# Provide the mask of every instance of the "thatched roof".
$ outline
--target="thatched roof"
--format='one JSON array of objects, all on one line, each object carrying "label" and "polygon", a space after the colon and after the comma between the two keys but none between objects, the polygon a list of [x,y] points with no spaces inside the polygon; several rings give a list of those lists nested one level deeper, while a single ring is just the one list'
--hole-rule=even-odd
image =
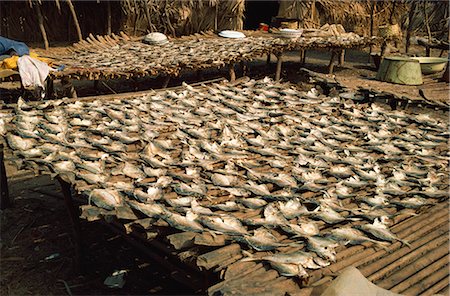
[{"label": "thatched roof", "polygon": [[356,1],[344,0],[340,1],[330,0],[289,0],[280,2],[279,17],[300,19],[301,26],[305,28],[316,28],[326,23],[336,23],[341,24],[349,31],[354,31],[360,34],[368,34],[372,4],[375,4],[373,18],[374,16],[374,26],[376,34],[378,26],[386,24],[390,22],[400,24],[405,31],[408,26],[408,15],[412,1],[416,2],[415,12],[413,16],[413,30],[425,32],[424,13],[424,2],[428,14],[431,31],[436,33],[444,31],[448,31],[448,1],[398,0],[392,1],[386,1],[368,0]]}]

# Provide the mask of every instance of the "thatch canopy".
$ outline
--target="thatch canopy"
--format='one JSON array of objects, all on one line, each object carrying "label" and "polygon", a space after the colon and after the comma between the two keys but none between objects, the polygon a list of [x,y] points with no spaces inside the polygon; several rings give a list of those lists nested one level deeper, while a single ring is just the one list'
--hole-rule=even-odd
[{"label": "thatch canopy", "polygon": [[281,1],[278,16],[285,18],[295,18],[300,20],[300,26],[306,28],[316,28],[328,23],[335,23],[342,24],[347,31],[352,31],[365,35],[369,34],[369,27],[372,7],[374,4],[374,11],[373,15],[375,34],[376,34],[378,26],[390,23],[399,24],[405,31],[408,26],[408,15],[411,8],[412,1],[416,3],[412,20],[413,24],[412,27],[413,31],[419,31],[426,32],[425,19],[425,8],[428,15],[430,27],[432,32],[439,35],[443,31],[448,31],[448,1],[399,0],[384,1],[370,0],[363,0],[359,1],[347,0],[338,1],[332,0],[288,0],[286,1]]}]

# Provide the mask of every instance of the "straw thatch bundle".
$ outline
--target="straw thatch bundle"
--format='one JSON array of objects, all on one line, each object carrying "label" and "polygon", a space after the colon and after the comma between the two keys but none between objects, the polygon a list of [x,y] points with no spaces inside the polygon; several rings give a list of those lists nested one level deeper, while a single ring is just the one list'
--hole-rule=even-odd
[{"label": "straw thatch bundle", "polygon": [[281,1],[278,16],[285,18],[295,18],[300,20],[300,26],[304,28],[317,28],[326,23],[335,23],[342,24],[347,31],[352,31],[365,35],[369,34],[369,27],[372,5],[375,4],[374,12],[373,16],[374,20],[374,33],[377,34],[377,28],[388,23],[399,24],[405,30],[408,26],[408,15],[411,5],[411,1],[416,1],[416,8],[412,19],[414,31],[420,31],[425,32],[426,28],[425,23],[424,10],[422,6],[425,2],[430,25],[432,32],[444,32],[446,23],[448,32],[448,1],[438,1],[394,0],[388,1],[364,0],[360,1],[348,0],[334,1],[336,0],[289,0],[287,1]]},{"label": "straw thatch bundle", "polygon": [[211,0],[207,1],[201,0],[172,1],[168,0],[123,0],[121,3],[123,12],[125,16],[124,23],[124,31],[130,34],[140,35],[144,33],[157,31],[174,36],[186,35],[207,30],[217,30],[230,29],[237,30],[243,28],[244,8],[245,0]]}]

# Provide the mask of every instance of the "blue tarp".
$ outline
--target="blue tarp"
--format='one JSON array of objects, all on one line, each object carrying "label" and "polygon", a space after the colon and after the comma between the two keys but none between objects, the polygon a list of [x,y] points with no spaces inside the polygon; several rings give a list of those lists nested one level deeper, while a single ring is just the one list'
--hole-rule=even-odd
[{"label": "blue tarp", "polygon": [[25,43],[13,40],[0,36],[0,55],[4,54],[10,51],[10,50],[14,50],[19,56],[28,55],[29,53],[29,49],[27,45]]}]

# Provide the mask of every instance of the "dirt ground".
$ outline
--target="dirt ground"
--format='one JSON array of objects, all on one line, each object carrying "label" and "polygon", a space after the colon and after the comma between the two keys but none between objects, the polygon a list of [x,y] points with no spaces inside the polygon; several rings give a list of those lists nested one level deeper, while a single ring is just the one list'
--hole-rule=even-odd
[{"label": "dirt ground", "polygon": [[[0,295],[191,295],[195,292],[175,282],[156,264],[131,246],[121,237],[102,224],[95,222],[81,221],[82,234],[86,254],[82,263],[83,275],[74,272],[74,244],[72,230],[60,189],[57,183],[46,176],[34,177],[9,180],[10,195],[14,198],[14,206],[1,212],[1,236]],[[120,289],[107,288],[103,281],[116,270],[127,270],[124,287]],[[50,260],[49,256],[56,257]]]},{"label": "dirt ground", "polygon": [[[9,178],[15,173],[16,177],[10,179],[10,193],[15,201],[14,206],[1,212],[0,261],[0,295],[140,295],[144,294],[169,295],[191,295],[196,292],[174,282],[162,268],[135,249],[108,228],[99,223],[82,221],[81,226],[87,253],[84,263],[84,273],[81,275],[74,272],[74,244],[69,220],[59,186],[47,177],[18,176],[13,170],[9,170]],[[368,53],[364,51],[348,50],[344,67],[335,67],[335,78],[351,87],[363,86],[375,88],[381,91],[402,91],[406,95],[417,95],[419,87],[407,87],[373,81],[376,72],[373,66],[368,60]],[[134,83],[124,83],[124,81],[105,81],[108,87],[101,83],[97,93],[93,88],[93,82],[83,81],[74,83],[79,96],[102,94],[110,94],[112,89],[116,92],[126,92],[159,87],[160,79],[140,79]],[[330,55],[329,51],[308,51],[305,68],[321,73],[326,73]],[[282,75],[283,79],[298,83],[299,56],[297,52],[292,52],[286,56]],[[187,75],[172,80],[169,86],[179,85],[182,81],[191,82],[225,76],[227,72],[214,70],[202,72],[201,77],[195,75]],[[269,68],[265,64],[265,58],[250,64],[250,77],[255,78],[274,73],[275,66],[274,57]],[[115,271],[127,269],[125,286],[120,289],[112,289],[105,286],[102,282]],[[15,98],[21,93],[17,90],[17,84],[3,82],[0,86],[2,98],[8,97]],[[448,100],[448,83],[447,90],[438,90],[440,100]],[[48,256],[56,257],[51,260]]]}]

